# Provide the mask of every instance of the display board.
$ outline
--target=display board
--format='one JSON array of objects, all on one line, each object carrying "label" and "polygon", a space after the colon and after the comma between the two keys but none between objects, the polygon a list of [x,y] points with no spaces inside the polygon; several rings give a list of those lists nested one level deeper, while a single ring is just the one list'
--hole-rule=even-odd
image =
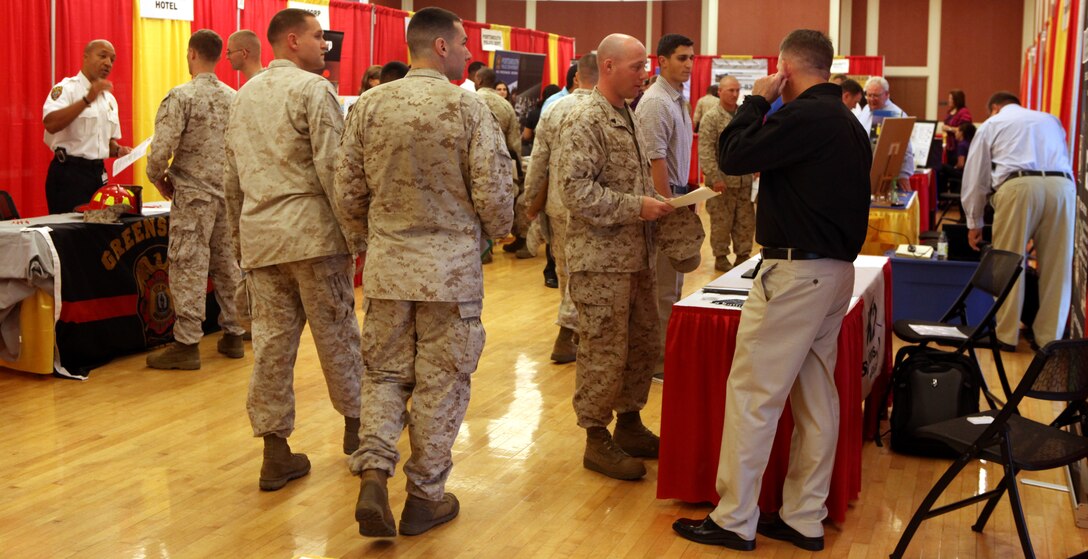
[{"label": "display board", "polygon": [[768,75],[768,60],[764,58],[720,58],[712,60],[711,73],[711,84],[717,84],[723,76],[728,75],[737,79],[740,84],[740,93],[738,104],[742,103],[747,95],[751,94],[755,81],[760,78]]},{"label": "display board", "polygon": [[545,62],[545,55],[538,54],[500,50],[495,52],[494,64],[493,68],[498,79],[506,83],[512,97],[518,119],[523,122],[525,117],[532,109],[540,98]]}]

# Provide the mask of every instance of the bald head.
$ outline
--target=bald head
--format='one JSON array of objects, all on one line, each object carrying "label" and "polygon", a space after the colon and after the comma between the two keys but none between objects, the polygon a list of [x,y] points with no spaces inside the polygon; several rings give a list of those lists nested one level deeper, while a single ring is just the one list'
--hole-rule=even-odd
[{"label": "bald head", "polygon": [[738,104],[740,92],[740,83],[734,76],[726,75],[719,80],[718,86],[719,102],[722,108],[732,112],[736,110]]},{"label": "bald head", "polygon": [[97,79],[106,79],[109,75],[116,57],[116,53],[112,44],[106,40],[98,39],[90,42],[84,47],[82,65],[81,70],[89,80],[93,82]]},{"label": "bald head", "polygon": [[637,96],[646,77],[646,50],[644,45],[632,36],[621,34],[610,34],[601,42],[597,50],[599,77],[598,88],[614,107],[623,107],[625,99],[632,99]]}]

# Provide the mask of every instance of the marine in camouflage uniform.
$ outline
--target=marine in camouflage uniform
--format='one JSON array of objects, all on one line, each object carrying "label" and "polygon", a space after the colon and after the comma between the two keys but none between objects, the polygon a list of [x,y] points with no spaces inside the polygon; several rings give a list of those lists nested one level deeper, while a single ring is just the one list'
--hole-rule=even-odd
[{"label": "marine in camouflage uniform", "polygon": [[[170,287],[176,318],[173,331],[176,344],[192,348],[171,348],[147,357],[148,365],[155,368],[191,368],[185,365],[200,365],[199,354],[195,346],[203,336],[207,279],[211,276],[221,311],[219,322],[226,333],[219,343],[219,352],[238,359],[244,355],[242,322],[248,322],[248,311],[235,300],[242,277],[229,240],[223,184],[226,161],[224,137],[234,90],[219,81],[213,71],[194,74],[190,82],[173,88],[161,103],[155,120],[155,134],[148,153],[146,173],[150,181],[161,186],[172,199],[168,253],[170,268]],[[179,359],[181,352],[190,353],[187,359]],[[198,33],[215,33],[204,29]]]},{"label": "marine in camouflage uniform", "polygon": [[[734,265],[748,259],[751,253],[755,230],[755,207],[751,200],[752,175],[730,176],[721,171],[718,162],[718,141],[721,133],[733,118],[735,111],[729,112],[718,103],[706,112],[700,124],[700,132],[698,141],[699,161],[707,185],[722,194],[708,200],[706,206],[710,219],[711,245],[715,260],[715,269],[725,273]],[[733,264],[729,263],[730,245],[735,255]]]},{"label": "marine in camouflage uniform", "polygon": [[514,208],[515,215],[512,230],[516,241],[503,247],[504,252],[518,252],[521,259],[533,256],[524,249],[530,221],[526,216],[527,200],[524,196],[524,183],[521,163],[522,143],[522,128],[512,104],[506,99],[499,95],[495,87],[499,81],[493,69],[484,67],[478,71],[475,78],[477,93],[494,115],[497,120],[510,154],[516,159],[511,163],[515,172],[513,176],[516,189]]},{"label": "marine in camouflage uniform", "polygon": [[[235,97],[227,132],[228,161],[227,200],[233,239],[237,239],[252,306],[254,362],[247,407],[255,436],[265,436],[265,462],[262,468],[262,489],[275,489],[309,471],[303,454],[284,454],[285,440],[294,430],[293,369],[303,327],[308,320],[334,409],[345,417],[344,452],[351,454],[357,447],[362,361],[358,322],[354,312],[353,267],[333,191],[335,153],[343,127],[338,97],[330,82],[284,58],[278,58],[244,85]],[[319,30],[316,19],[307,16],[308,25]]]},{"label": "marine in camouflage uniform", "polygon": [[[656,197],[650,172],[650,162],[641,133],[635,126],[630,107],[614,108],[599,89],[573,107],[563,121],[560,134],[566,141],[560,154],[563,202],[570,213],[567,235],[567,260],[571,274],[569,286],[570,296],[577,308],[579,340],[575,394],[573,401],[579,427],[587,428],[587,447],[584,466],[618,479],[636,479],[646,474],[642,462],[630,456],[657,457],[657,437],[643,427],[638,413],[646,404],[654,366],[658,358],[658,312],[655,300],[655,262],[654,223],[641,220],[643,197]],[[607,431],[615,410],[619,418],[613,439]]]},{"label": "marine in camouflage uniform", "polygon": [[[471,380],[486,338],[481,320],[483,281],[479,247],[480,239],[505,236],[511,227],[514,192],[511,161],[497,121],[480,97],[452,84],[439,70],[416,66],[403,78],[363,94],[348,119],[336,167],[336,189],[339,202],[349,217],[345,227],[357,250],[366,251],[363,344],[366,365],[361,394],[367,410],[361,420],[361,444],[348,463],[355,474],[379,476],[382,488],[400,460],[396,442],[407,424],[412,453],[404,465],[410,506],[413,502],[439,503],[452,498],[444,489],[453,465],[451,451],[469,402]],[[387,494],[372,504],[380,509],[378,522],[372,527],[357,507],[361,534],[372,536],[393,535]],[[401,527],[401,534],[419,533],[406,530],[407,504]],[[363,490],[359,507],[365,506]]]}]

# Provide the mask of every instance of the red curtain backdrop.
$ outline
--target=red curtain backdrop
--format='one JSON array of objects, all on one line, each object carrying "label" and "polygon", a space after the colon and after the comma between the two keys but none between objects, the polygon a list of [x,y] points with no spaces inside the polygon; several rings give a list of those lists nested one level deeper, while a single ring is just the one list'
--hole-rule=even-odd
[{"label": "red curtain backdrop", "polygon": [[405,18],[409,15],[405,11],[379,6],[374,6],[375,24],[374,29],[374,43],[373,64],[383,64],[395,60],[408,63],[407,46],[405,40]]},{"label": "red curtain backdrop", "polygon": [[372,8],[369,4],[331,0],[330,5],[330,25],[332,30],[345,32],[344,43],[341,53],[339,93],[343,95],[357,95],[363,76],[370,63],[370,43]]},{"label": "red curtain backdrop", "polygon": [[713,60],[719,57],[706,55],[696,55],[693,60],[693,64],[690,82],[690,109],[694,116],[694,108],[699,99],[706,95],[706,91],[711,84],[711,71]]},{"label": "red curtain backdrop", "polygon": [[511,41],[510,50],[518,52],[535,52],[533,49],[533,41],[530,29],[514,27],[511,30]]},{"label": "red curtain backdrop", "polygon": [[884,69],[884,56],[847,56],[849,63],[849,73],[857,75],[882,76]]},{"label": "red curtain backdrop", "polygon": [[557,54],[559,59],[557,67],[559,75],[556,78],[556,83],[562,87],[566,88],[566,73],[572,60],[574,59],[574,49],[575,47],[573,38],[560,36],[558,40]]},{"label": "red curtain backdrop", "polygon": [[545,61],[544,70],[541,87],[542,89],[548,85],[559,81],[556,77],[551,75],[551,62],[548,55],[548,39],[549,33],[535,30],[530,30],[531,43],[530,52],[545,55]]},{"label": "red curtain backdrop", "polygon": [[485,64],[489,63],[488,52],[483,50],[482,45],[482,29],[490,29],[490,24],[470,21],[464,21],[463,24],[467,37],[467,46],[473,58],[466,64],[465,73],[467,79],[467,66],[473,62],[479,61]]},{"label": "red curtain backdrop", "polygon": [[[248,29],[254,32],[260,39],[262,47],[261,56],[262,65],[266,66],[274,57],[271,46],[268,42],[267,37],[268,25],[274,15],[279,11],[286,8],[286,0],[246,0],[240,17],[241,29]],[[218,3],[236,6],[237,2],[220,0],[211,0]]]},{"label": "red curtain backdrop", "polygon": [[4,123],[5,132],[0,140],[0,189],[10,192],[21,216],[28,217],[47,214],[44,185],[47,168],[52,155],[43,142],[42,107],[50,92],[53,81],[50,75],[50,10],[48,2],[2,2],[0,6],[0,16],[4,21],[18,22],[19,33],[3,33],[0,44],[6,45],[5,51],[20,54],[8,58],[9,69],[8,74],[13,77],[0,91],[0,122]]},{"label": "red curtain backdrop", "polygon": [[233,70],[226,60],[225,52],[229,36],[238,29],[238,16],[237,3],[218,0],[194,0],[194,17],[191,27],[193,32],[202,29],[211,29],[221,36],[224,44],[223,58],[216,67],[216,74],[222,82],[235,89],[239,86],[239,73]]},{"label": "red curtain backdrop", "polygon": [[[105,39],[111,42],[117,54],[109,79],[113,85],[112,93],[117,100],[122,134],[121,144],[133,146],[132,110],[133,74],[132,70],[133,50],[132,28],[133,20],[133,2],[129,0],[100,0],[92,3],[81,0],[56,0],[56,74],[53,81],[58,82],[65,77],[75,75],[81,68],[83,50],[87,43],[96,39]],[[132,184],[133,178],[131,166],[116,177],[110,176],[111,183]],[[106,164],[107,172],[112,169],[112,161],[107,160]],[[40,102],[46,100],[43,94]]]}]

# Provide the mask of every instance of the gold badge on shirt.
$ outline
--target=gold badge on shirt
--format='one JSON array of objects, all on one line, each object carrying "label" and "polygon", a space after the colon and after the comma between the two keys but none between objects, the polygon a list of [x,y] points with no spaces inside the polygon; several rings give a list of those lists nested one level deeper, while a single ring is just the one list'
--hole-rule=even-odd
[{"label": "gold badge on shirt", "polygon": [[51,90],[50,96],[52,100],[57,100],[61,95],[63,90],[62,86],[58,85]]}]

